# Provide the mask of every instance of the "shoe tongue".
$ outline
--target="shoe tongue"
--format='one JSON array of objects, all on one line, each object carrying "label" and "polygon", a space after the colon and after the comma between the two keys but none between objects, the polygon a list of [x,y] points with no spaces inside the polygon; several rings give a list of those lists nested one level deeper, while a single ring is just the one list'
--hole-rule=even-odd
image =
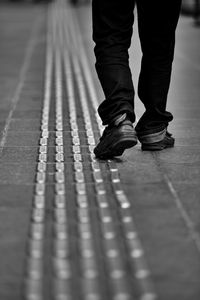
[{"label": "shoe tongue", "polygon": [[125,113],[121,115],[116,118],[114,122],[114,125],[117,126],[127,118],[127,114]]}]

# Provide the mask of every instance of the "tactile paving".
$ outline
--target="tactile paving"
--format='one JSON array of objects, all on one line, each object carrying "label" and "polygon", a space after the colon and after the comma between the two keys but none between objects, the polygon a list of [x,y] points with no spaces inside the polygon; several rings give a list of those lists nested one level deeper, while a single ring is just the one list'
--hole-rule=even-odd
[{"label": "tactile paving", "polygon": [[[77,25],[70,15],[69,8],[63,0],[50,4],[48,14],[48,23],[44,96],[41,124],[41,134],[38,143],[38,160],[36,169],[35,186],[31,216],[31,221],[27,255],[27,264],[25,298],[32,299],[45,300],[46,291],[52,284],[53,299],[64,300],[102,300],[121,300],[136,299],[133,292],[135,288],[141,300],[152,300],[156,298],[150,279],[150,273],[145,262],[144,253],[130,210],[131,204],[124,191],[117,166],[114,161],[99,162],[93,152],[96,142],[96,133],[94,127],[98,129],[98,136],[103,132],[101,122],[96,112],[97,105],[95,92],[85,54],[77,34]],[[49,131],[49,119],[54,122],[54,132]],[[67,121],[69,139],[65,140],[66,131],[64,131]],[[44,280],[48,263],[48,280]],[[106,175],[102,170],[102,163],[106,171]],[[77,290],[72,289],[76,284]],[[130,264],[127,272],[127,263]]]}]

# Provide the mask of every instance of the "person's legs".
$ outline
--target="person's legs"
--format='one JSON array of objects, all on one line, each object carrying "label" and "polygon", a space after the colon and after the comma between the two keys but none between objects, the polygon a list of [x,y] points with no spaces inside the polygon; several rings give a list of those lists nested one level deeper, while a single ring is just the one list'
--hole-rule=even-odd
[{"label": "person's legs", "polygon": [[[175,32],[179,16],[181,4],[181,0],[172,0],[164,1],[156,0],[152,1],[142,0],[137,0],[138,18],[139,33],[143,55],[142,60],[138,88],[138,94],[145,107],[146,111],[145,112],[137,124],[136,129],[138,136],[141,141],[154,142],[158,142],[164,138],[166,134],[166,129],[168,125],[168,122],[172,121],[173,117],[171,113],[166,111],[167,97],[170,83],[172,63],[173,61],[175,41]],[[141,138],[145,135],[145,139]]]},{"label": "person's legs", "polygon": [[128,49],[130,46],[132,33],[132,29],[134,17],[133,18],[134,0],[93,0],[92,4],[93,18],[93,39],[95,43],[96,67],[97,73],[105,95],[105,99],[99,106],[98,111],[104,125],[110,124],[115,118],[124,113],[128,114],[131,121],[135,122],[134,105],[134,91],[131,74],[128,61],[129,60],[128,53]]},{"label": "person's legs", "polygon": [[135,131],[132,124],[135,120],[134,107],[134,91],[129,63],[128,49],[130,46],[132,33],[133,19],[134,0],[105,0],[93,0],[93,38],[95,43],[96,67],[97,73],[103,89],[106,99],[99,105],[98,112],[104,125],[107,125],[101,138],[94,150],[96,157],[104,159],[120,155],[124,152],[124,150],[133,146],[137,143],[137,139]]}]

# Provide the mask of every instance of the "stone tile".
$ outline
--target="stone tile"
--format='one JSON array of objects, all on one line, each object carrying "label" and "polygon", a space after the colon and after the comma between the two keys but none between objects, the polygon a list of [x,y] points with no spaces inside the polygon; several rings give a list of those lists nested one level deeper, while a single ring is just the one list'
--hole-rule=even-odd
[{"label": "stone tile", "polygon": [[[12,117],[17,118],[21,123],[11,123],[11,129],[19,132],[9,132],[7,136],[6,146],[32,146],[36,148],[32,149],[16,149],[8,148],[0,149],[1,153],[0,170],[0,251],[1,255],[0,262],[0,300],[21,300],[23,297],[23,281],[24,277],[27,240],[30,221],[30,210],[32,203],[36,165],[35,163],[36,153],[39,137],[38,133],[29,134],[19,133],[26,130],[32,131],[36,124],[39,124],[41,117],[42,87],[42,81],[30,85],[25,79],[24,85],[21,91],[18,103]],[[20,75],[28,45],[35,22],[36,18],[41,21],[41,30],[35,38],[33,53],[30,58],[30,64],[27,66],[29,71],[39,78],[43,76],[43,70],[45,63],[43,54],[38,55],[37,47],[45,50],[45,34],[46,10],[43,5],[34,6],[26,1],[22,3],[12,3],[9,1],[0,1],[0,39],[1,41],[0,54],[0,131],[1,131],[12,107],[12,100],[20,79]],[[41,65],[38,76],[33,65]],[[35,118],[35,124],[26,122],[22,124],[22,120],[29,121]]]},{"label": "stone tile", "polygon": [[22,146],[36,147],[38,146],[40,137],[40,133],[38,132],[32,132],[26,133],[28,132],[21,132],[15,131],[17,132],[9,132],[9,135],[8,135],[6,140],[5,147],[24,147]]},{"label": "stone tile", "polygon": [[193,183],[198,183],[200,180],[200,169],[198,166],[200,165],[183,163],[182,164],[178,163],[174,163],[162,162],[161,165],[162,172],[167,175],[170,181],[172,181],[172,183],[176,182]]},{"label": "stone tile", "polygon": [[[23,279],[24,269],[24,264],[26,244],[28,232],[29,224],[29,219],[30,215],[29,210],[21,208],[15,208],[11,209],[9,206],[9,209],[4,208],[0,208],[0,234],[1,238],[0,243],[0,249],[1,257],[4,257],[0,261],[0,268],[1,288],[8,288],[8,286],[15,288],[15,292],[18,293],[21,289],[21,284]],[[8,298],[14,295],[9,289],[5,290],[0,290],[0,295],[7,294]],[[9,298],[14,299],[15,298]]]},{"label": "stone tile", "polygon": [[32,163],[7,163],[1,162],[0,165],[0,184],[11,184],[15,185],[20,184],[33,184],[34,182],[36,170],[36,164]]},{"label": "stone tile", "polygon": [[21,279],[20,284],[14,279],[9,278],[4,280],[2,279],[0,283],[0,298],[6,300],[21,300],[22,298],[21,286],[22,284],[22,279],[20,278]]},{"label": "stone tile", "polygon": [[[4,121],[0,121],[0,132],[3,132],[5,126],[5,122]],[[1,137],[1,136],[0,135],[0,137]]]},{"label": "stone tile", "polygon": [[9,130],[12,131],[40,131],[41,124],[41,120],[39,119],[30,120],[26,119],[22,121],[21,119],[12,119],[10,123]]},{"label": "stone tile", "polygon": [[41,100],[36,102],[37,101],[32,102],[28,100],[30,99],[25,99],[27,100],[21,101],[18,103],[16,112],[19,111],[26,113],[26,111],[30,111],[28,110],[34,111],[39,110],[41,113],[41,111],[43,107],[43,103],[41,103]]},{"label": "stone tile", "polygon": [[198,182],[196,184],[194,181],[187,183],[181,183],[173,182],[173,185],[177,193],[179,198],[183,204],[184,207],[187,212],[194,223],[195,227],[198,232],[200,232],[200,204],[199,200],[200,190],[200,186]]},{"label": "stone tile", "polygon": [[0,184],[0,192],[1,190],[0,199],[0,207],[3,208],[9,209],[10,206],[11,210],[13,208],[19,208],[17,209],[23,208],[23,207],[28,209],[29,208],[31,203],[34,190],[34,185],[25,185],[24,183],[20,184],[14,184],[10,183],[12,184]]},{"label": "stone tile", "polygon": [[173,206],[173,202],[170,200],[171,196],[167,186],[164,181],[156,182],[144,182],[142,181],[136,185],[131,185],[130,183],[122,182],[122,185],[126,194],[132,205],[140,211],[145,211],[152,210],[160,212],[158,211],[162,210],[164,211],[167,209],[171,209]]},{"label": "stone tile", "polygon": [[13,162],[14,163],[25,163],[29,162],[32,163],[37,162],[38,156],[38,148],[33,148],[25,147],[19,148],[21,147],[13,147],[15,148],[7,147],[9,148],[4,148],[1,154],[0,161],[1,162],[5,163],[9,163]]},{"label": "stone tile", "polygon": [[141,151],[139,146],[126,150],[122,157],[117,160],[117,166],[119,170],[120,174],[121,181],[124,183],[128,183],[132,185],[143,183],[154,182],[158,182],[162,181],[160,172],[157,167],[154,161],[150,152],[143,152]]},{"label": "stone tile", "polygon": [[0,110],[0,119],[1,121],[6,120],[9,114],[9,110],[7,109],[4,109]]},{"label": "stone tile", "polygon": [[189,147],[193,148],[194,147],[198,147],[199,149],[200,143],[200,136],[194,137],[186,136],[178,137],[180,136],[175,136],[175,148],[176,146],[181,147]]},{"label": "stone tile", "polygon": [[40,109],[36,110],[28,110],[22,111],[24,110],[18,110],[14,111],[13,116],[13,118],[19,118],[23,120],[26,119],[41,119],[42,114]]},{"label": "stone tile", "polygon": [[[198,127],[194,128],[192,128],[188,127],[183,129],[178,128],[180,129],[175,128],[170,132],[172,132],[174,137],[176,138],[174,139],[180,138],[184,139],[183,138],[187,139],[190,138],[194,139],[196,138],[199,142],[200,135],[200,131],[196,128]],[[196,126],[198,126],[197,123]]]},{"label": "stone tile", "polygon": [[174,163],[176,169],[176,165],[182,164],[191,166],[195,166],[199,165],[200,167],[200,153],[198,147],[194,147],[193,149],[191,144],[191,147],[175,147],[171,149],[167,149],[163,151],[155,153],[160,162],[162,162],[172,164]]},{"label": "stone tile", "polygon": [[[195,299],[200,291],[197,279],[200,273],[200,266],[196,262],[198,259],[199,254],[192,239],[174,202],[171,194],[165,183],[154,183],[142,184],[138,185],[123,185],[125,191],[132,205],[131,209],[138,233],[144,249],[148,265],[152,273],[152,278],[158,295],[158,299],[177,299],[183,293],[182,299]],[[185,283],[188,287],[185,292]]]},{"label": "stone tile", "polygon": [[187,130],[196,131],[198,134],[198,130],[197,129],[199,125],[199,119],[190,119],[184,118],[186,119],[180,118],[175,118],[169,125],[169,131],[172,130],[182,131],[182,130],[187,132]]}]

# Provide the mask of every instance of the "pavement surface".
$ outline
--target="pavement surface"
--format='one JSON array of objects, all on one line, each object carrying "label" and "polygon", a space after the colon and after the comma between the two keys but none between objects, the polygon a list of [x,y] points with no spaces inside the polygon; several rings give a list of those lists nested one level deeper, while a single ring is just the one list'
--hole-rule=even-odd
[{"label": "pavement surface", "polygon": [[[174,113],[174,119],[169,129],[176,138],[176,147],[159,152],[142,152],[139,145],[126,151],[123,156],[111,161],[101,161],[94,159],[93,150],[103,128],[95,111],[103,96],[94,68],[93,43],[91,39],[91,7],[89,3],[74,7],[62,0],[54,3],[0,2],[0,193],[0,300],[7,300],[69,300],[129,300],[178,300],[200,300],[200,201],[200,139],[199,122],[200,108],[199,102],[200,88],[200,31],[191,17],[181,16],[177,32],[177,42],[171,86],[169,94],[168,109]],[[136,25],[130,52],[130,60],[135,86],[137,82],[141,56]],[[136,96],[136,112],[138,117],[143,113],[143,107]]]}]

